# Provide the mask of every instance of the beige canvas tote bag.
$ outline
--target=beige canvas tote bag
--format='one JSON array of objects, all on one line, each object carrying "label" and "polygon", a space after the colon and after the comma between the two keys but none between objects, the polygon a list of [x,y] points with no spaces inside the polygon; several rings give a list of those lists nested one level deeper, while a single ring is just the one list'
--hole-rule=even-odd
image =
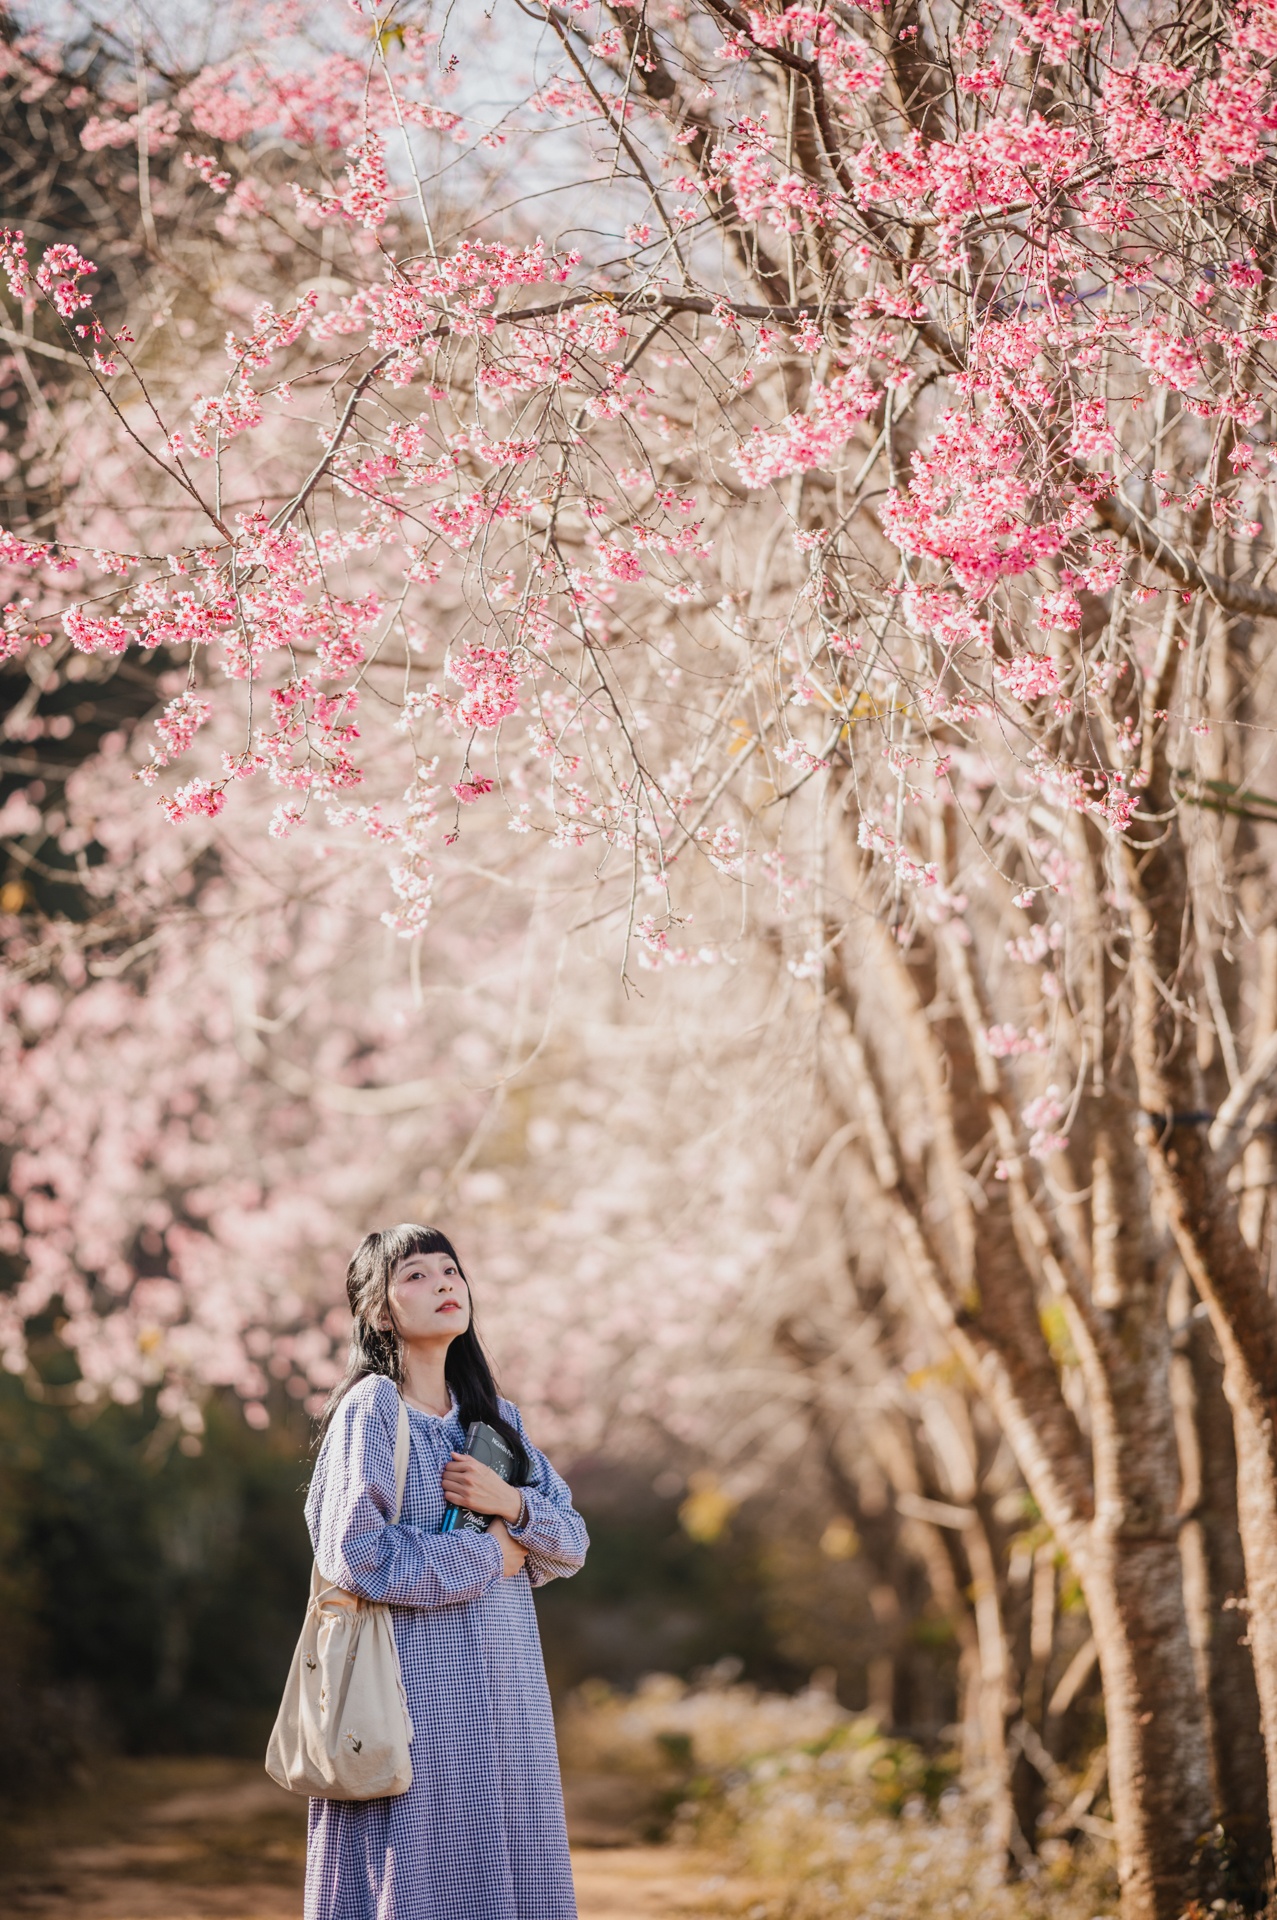
[{"label": "beige canvas tote bag", "polygon": [[[323,1581],[316,1565],[312,1572],[309,1604],[267,1753],[266,1771],[281,1785],[297,1793],[340,1800],[363,1801],[405,1793],[412,1783],[411,1730],[390,1609]],[[396,1523],[402,1508],[410,1448],[408,1412],[400,1398],[395,1451]]]}]

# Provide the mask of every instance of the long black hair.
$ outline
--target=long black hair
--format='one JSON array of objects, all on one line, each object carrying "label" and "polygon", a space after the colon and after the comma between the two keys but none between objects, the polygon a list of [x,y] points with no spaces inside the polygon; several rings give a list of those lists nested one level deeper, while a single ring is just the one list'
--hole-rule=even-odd
[{"label": "long black hair", "polygon": [[404,1377],[404,1345],[395,1323],[389,1296],[390,1283],[398,1263],[414,1255],[445,1253],[457,1266],[471,1299],[468,1328],[449,1343],[445,1360],[445,1379],[456,1398],[458,1418],[466,1430],[476,1420],[485,1422],[502,1434],[516,1455],[515,1485],[525,1485],[529,1460],[518,1432],[499,1410],[496,1384],[489,1361],[476,1330],[472,1290],[451,1241],[437,1228],[407,1223],[365,1235],[347,1269],[347,1294],[354,1322],[346,1371],[331,1395],[322,1421],[325,1429],[342,1399],[363,1377],[383,1374],[401,1388]]}]

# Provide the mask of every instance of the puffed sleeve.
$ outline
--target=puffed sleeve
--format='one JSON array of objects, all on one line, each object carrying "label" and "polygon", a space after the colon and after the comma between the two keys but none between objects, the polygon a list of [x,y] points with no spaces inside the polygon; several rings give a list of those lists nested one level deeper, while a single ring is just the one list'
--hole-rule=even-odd
[{"label": "puffed sleeve", "polygon": [[526,1570],[533,1586],[539,1586],[556,1577],[569,1577],[583,1566],[589,1542],[583,1520],[573,1507],[570,1490],[548,1461],[547,1457],[529,1442],[518,1409],[503,1400],[501,1410],[519,1432],[528,1456],[530,1471],[528,1482],[520,1489],[525,1501],[521,1524],[509,1526],[510,1536],[527,1550]]},{"label": "puffed sleeve", "polygon": [[502,1554],[496,1541],[477,1532],[439,1534],[392,1522],[396,1497],[394,1459],[399,1397],[391,1380],[377,1375],[363,1380],[341,1401],[323,1441],[306,1505],[306,1516],[321,1577],[367,1600],[429,1610],[475,1599],[501,1579]]}]

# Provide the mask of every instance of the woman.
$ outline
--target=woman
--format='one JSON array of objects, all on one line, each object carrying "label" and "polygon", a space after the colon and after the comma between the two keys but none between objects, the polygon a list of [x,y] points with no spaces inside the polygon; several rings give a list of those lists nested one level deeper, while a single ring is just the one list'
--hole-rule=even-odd
[{"label": "woman", "polygon": [[[436,1229],[405,1225],[365,1237],[349,1266],[347,1288],[354,1324],[350,1362],[332,1398],[306,1513],[321,1576],[365,1598],[390,1603],[412,1729],[413,1786],[403,1795],[368,1802],[310,1801],[305,1920],[576,1920],[552,1715],[530,1589],[581,1567],[588,1542],[565,1483],[526,1438],[517,1408],[499,1398],[475,1329],[469,1288],[451,1243]],[[519,1463],[514,1486],[462,1452],[467,1427],[479,1419],[503,1433]],[[411,1452],[400,1520],[395,1524],[394,1452],[400,1395],[410,1412]],[[488,1531],[439,1532],[448,1503],[493,1517]]]}]

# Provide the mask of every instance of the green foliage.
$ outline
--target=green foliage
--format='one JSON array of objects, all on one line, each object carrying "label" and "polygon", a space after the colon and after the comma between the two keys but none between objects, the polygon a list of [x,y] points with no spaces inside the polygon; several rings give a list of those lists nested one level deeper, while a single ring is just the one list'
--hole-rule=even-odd
[{"label": "green foliage", "polygon": [[[867,1769],[877,1809],[898,1817],[910,1803],[922,1803],[933,1813],[938,1809],[942,1794],[956,1783],[959,1772],[959,1756],[951,1750],[930,1753],[908,1742],[886,1739],[879,1741],[880,1750]],[[838,1740],[828,1743],[829,1748],[849,1742],[845,1731]]]},{"label": "green foliage", "polygon": [[301,1510],[310,1423],[286,1416],[265,1434],[250,1433],[234,1404],[211,1403],[205,1447],[196,1456],[164,1437],[151,1407],[97,1412],[31,1401],[18,1381],[0,1381],[0,1510],[4,1515],[0,1634],[5,1726],[0,1792],[16,1793],[66,1769],[79,1751],[109,1743],[131,1751],[259,1752],[264,1743],[305,1602],[309,1552]]},{"label": "green foliage", "polygon": [[687,1732],[680,1730],[666,1730],[657,1734],[656,1739],[658,1746],[669,1766],[680,1769],[690,1769],[693,1761],[693,1745],[691,1737]]},{"label": "green foliage", "polygon": [[692,1538],[680,1523],[678,1496],[663,1498],[652,1491],[650,1476],[597,1463],[572,1473],[573,1495],[586,1520],[592,1542],[584,1569],[570,1581],[553,1583],[538,1594],[538,1610],[551,1686],[558,1696],[596,1675],[620,1685],[632,1685],[645,1672],[658,1669],[685,1675],[730,1656],[749,1677],[783,1689],[800,1685],[828,1653],[818,1651],[804,1661],[800,1649],[791,1652],[772,1612],[773,1588],[766,1560],[770,1544],[753,1526],[736,1525],[712,1541]]}]

